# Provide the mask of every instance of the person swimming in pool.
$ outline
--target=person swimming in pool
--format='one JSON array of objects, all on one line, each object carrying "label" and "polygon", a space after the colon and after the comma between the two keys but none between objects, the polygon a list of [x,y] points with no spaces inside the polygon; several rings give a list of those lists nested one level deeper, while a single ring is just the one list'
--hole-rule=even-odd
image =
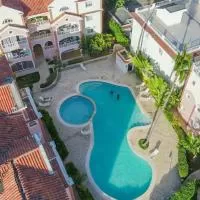
[{"label": "person swimming in pool", "polygon": [[121,99],[120,98],[120,95],[118,93],[117,95],[117,100]]},{"label": "person swimming in pool", "polygon": [[115,93],[111,90],[110,93],[112,95]]}]

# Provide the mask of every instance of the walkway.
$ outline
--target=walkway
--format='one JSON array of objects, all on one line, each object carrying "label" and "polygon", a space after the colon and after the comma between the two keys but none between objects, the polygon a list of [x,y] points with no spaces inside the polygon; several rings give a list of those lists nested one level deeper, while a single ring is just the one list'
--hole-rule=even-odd
[{"label": "walkway", "polygon": [[40,84],[44,83],[49,76],[49,74],[50,74],[48,65],[45,59],[43,58],[45,57],[39,57],[41,58],[37,58],[37,60],[36,64],[39,70],[40,77],[40,81],[38,82],[33,85],[33,92],[35,93],[40,91]]},{"label": "walkway", "polygon": [[[34,94],[35,99],[36,98],[41,95],[46,96],[53,96],[55,100],[53,101],[52,106],[48,108],[48,110],[53,118],[61,138],[65,143],[69,151],[69,155],[66,161],[73,161],[75,165],[82,173],[86,173],[85,164],[86,157],[90,142],[90,136],[84,136],[80,133],[80,129],[66,127],[60,122],[57,116],[57,111],[60,101],[68,95],[76,92],[76,86],[81,81],[89,79],[98,79],[96,78],[118,82],[128,85],[134,89],[139,82],[134,73],[128,74],[124,74],[118,70],[115,64],[115,61],[113,57],[108,57],[110,58],[94,62],[85,65],[86,71],[85,71],[79,67],[62,72],[61,77],[58,83],[54,88],[42,93],[39,92]],[[149,155],[149,150],[152,150],[160,139],[161,143],[159,148],[160,154],[152,161],[155,167],[155,175],[153,187],[149,189],[149,192],[142,199],[160,200],[165,199],[174,191],[179,187],[179,178],[176,167],[177,161],[176,135],[164,115],[162,115],[155,129],[150,141],[150,147],[148,151],[143,151],[136,146],[138,138],[144,137],[145,133],[145,130],[140,130],[134,133],[130,133],[130,140],[133,147],[137,152],[147,156]],[[155,109],[154,105],[152,101],[141,102],[144,110],[152,115]],[[103,199],[94,189],[89,182],[86,183],[96,199],[99,200]]]}]

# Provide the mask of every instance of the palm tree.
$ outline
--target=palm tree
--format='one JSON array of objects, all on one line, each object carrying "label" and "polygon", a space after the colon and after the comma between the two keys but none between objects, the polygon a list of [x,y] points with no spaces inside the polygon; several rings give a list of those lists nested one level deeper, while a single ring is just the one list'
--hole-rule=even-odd
[{"label": "palm tree", "polygon": [[154,127],[160,115],[159,113],[162,102],[165,97],[166,97],[166,99],[163,104],[162,109],[163,110],[165,109],[172,94],[173,93],[177,83],[178,80],[179,84],[183,84],[185,81],[188,75],[189,70],[190,72],[191,62],[191,55],[187,53],[186,46],[180,54],[179,52],[175,59],[175,64],[172,72],[170,76],[170,81],[171,79],[171,78],[175,73],[175,78],[172,85],[170,90],[168,94],[166,96],[166,93],[164,92],[160,101],[158,105],[158,107],[155,113],[154,114],[152,122],[150,127],[145,138],[146,139],[141,139],[145,142],[142,143],[148,144],[149,143],[149,139],[153,131],[153,127]]}]

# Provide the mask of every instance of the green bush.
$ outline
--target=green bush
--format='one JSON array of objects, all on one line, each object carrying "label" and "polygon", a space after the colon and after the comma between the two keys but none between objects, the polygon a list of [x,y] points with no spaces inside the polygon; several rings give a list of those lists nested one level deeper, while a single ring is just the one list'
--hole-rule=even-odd
[{"label": "green bush", "polygon": [[182,178],[186,178],[188,175],[189,171],[189,167],[186,155],[186,151],[183,147],[179,147],[178,152],[178,168],[179,176]]},{"label": "green bush", "polygon": [[63,160],[67,157],[68,153],[68,151],[64,143],[60,138],[55,126],[53,122],[53,120],[47,111],[43,110],[40,110],[40,112],[41,112],[43,116],[42,119],[44,122],[47,128],[49,133],[50,133],[51,137],[54,141],[56,145],[56,148],[59,154]]},{"label": "green bush", "polygon": [[145,150],[146,149],[149,147],[149,141],[148,143],[146,139],[140,139],[138,142],[139,146],[143,149]]},{"label": "green bush", "polygon": [[56,70],[51,73],[50,74],[45,83],[42,83],[40,86],[40,88],[45,88],[51,85],[55,80],[58,74],[58,70]]},{"label": "green bush", "polygon": [[73,179],[75,183],[77,191],[80,197],[80,199],[87,200],[93,200],[93,198],[91,194],[87,188],[82,184],[84,177],[78,170],[74,165],[72,162],[70,162],[66,164],[65,167],[68,173]]},{"label": "green bush", "polygon": [[116,42],[126,47],[130,46],[129,45],[129,40],[122,29],[119,24],[117,24],[112,18],[109,22],[109,28],[114,36],[116,40]]},{"label": "green bush", "polygon": [[19,88],[32,87],[32,85],[40,80],[40,76],[39,72],[35,72],[24,76],[18,77],[16,79],[17,84]]},{"label": "green bush", "polygon": [[197,192],[197,184],[196,180],[192,180],[190,181],[189,181],[183,185],[181,186],[180,190],[175,193],[171,196],[170,200],[192,200],[195,196]]},{"label": "green bush", "polygon": [[114,42],[114,37],[110,34],[96,34],[93,36],[89,36],[84,39],[83,44],[84,53],[89,53],[90,56],[100,56],[108,54],[110,49],[112,49]]}]

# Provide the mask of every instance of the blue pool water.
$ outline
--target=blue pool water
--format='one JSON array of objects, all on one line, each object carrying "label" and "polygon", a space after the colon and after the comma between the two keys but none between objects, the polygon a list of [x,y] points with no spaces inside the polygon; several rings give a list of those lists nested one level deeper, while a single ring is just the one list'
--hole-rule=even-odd
[{"label": "blue pool water", "polygon": [[61,105],[59,111],[59,113],[61,117],[66,123],[74,125],[80,125],[88,122],[92,116],[94,112],[94,106],[92,102],[88,99],[84,97],[77,95],[71,97],[66,99]]},{"label": "blue pool water", "polygon": [[[102,191],[112,197],[119,200],[129,200],[137,198],[145,192],[148,188],[152,179],[152,169],[148,163],[140,157],[135,154],[130,148],[127,141],[127,133],[129,128],[148,124],[151,120],[141,112],[131,92],[127,87],[123,87],[107,83],[96,81],[91,81],[80,84],[80,92],[94,100],[96,104],[96,114],[93,119],[94,135],[94,145],[91,154],[89,165],[91,174],[95,182]],[[117,99],[117,94],[119,94],[119,99]]]}]

